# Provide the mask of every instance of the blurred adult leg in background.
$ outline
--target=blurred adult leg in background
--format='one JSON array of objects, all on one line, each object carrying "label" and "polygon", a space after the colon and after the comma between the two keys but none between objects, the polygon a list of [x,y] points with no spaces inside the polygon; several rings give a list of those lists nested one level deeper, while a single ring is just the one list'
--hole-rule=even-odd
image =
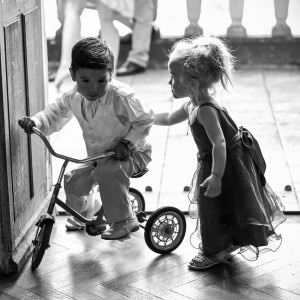
[{"label": "blurred adult leg in background", "polygon": [[117,67],[118,60],[120,48],[120,36],[118,28],[115,26],[114,21],[117,20],[129,28],[133,28],[133,21],[135,2],[134,0],[96,0],[96,4],[99,16],[101,27],[101,31],[100,35],[101,39],[105,40],[112,49],[115,59],[115,70]]},{"label": "blurred adult leg in background", "polygon": [[132,26],[132,42],[131,49],[125,62],[117,71],[117,76],[122,76],[131,75],[143,72],[147,69],[152,36],[154,28],[154,21],[156,17],[157,9],[157,0],[135,0],[134,15]]},{"label": "blurred adult leg in background", "polygon": [[73,46],[81,37],[81,22],[80,18],[84,9],[87,8],[97,9],[101,26],[101,38],[105,40],[111,47],[115,57],[115,68],[117,68],[120,46],[120,35],[118,30],[113,21],[117,20],[132,30],[132,46],[125,64],[117,71],[117,75],[121,76],[135,74],[146,70],[149,59],[149,54],[151,42],[151,38],[153,33],[153,23],[156,17],[157,7],[157,0],[57,0],[57,10],[58,18],[62,25],[61,52],[60,64],[54,82],[54,84],[58,90],[64,81],[69,76],[69,69],[71,61],[71,51]]},{"label": "blurred adult leg in background", "polygon": [[57,0],[57,5],[58,17],[60,21],[63,25],[62,30],[61,55],[59,67],[54,81],[54,84],[58,90],[59,89],[64,80],[69,76],[69,69],[71,62],[71,51],[73,46],[76,42],[80,40],[81,26],[81,22],[80,17],[86,5],[86,0]]}]

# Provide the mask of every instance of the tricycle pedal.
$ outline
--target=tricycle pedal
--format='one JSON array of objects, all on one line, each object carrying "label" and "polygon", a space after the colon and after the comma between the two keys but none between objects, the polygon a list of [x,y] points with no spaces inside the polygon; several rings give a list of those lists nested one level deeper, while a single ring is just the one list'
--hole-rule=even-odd
[{"label": "tricycle pedal", "polygon": [[139,223],[143,223],[143,222],[147,221],[146,214],[144,211],[139,211],[141,212],[137,212],[136,214],[137,220],[138,218]]}]

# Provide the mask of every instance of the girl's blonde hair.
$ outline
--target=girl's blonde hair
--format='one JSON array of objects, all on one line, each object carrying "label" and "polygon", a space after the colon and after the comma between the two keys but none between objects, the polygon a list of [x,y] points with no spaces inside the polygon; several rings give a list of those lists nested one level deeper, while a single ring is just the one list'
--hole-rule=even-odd
[{"label": "girl's blonde hair", "polygon": [[183,70],[188,77],[197,79],[199,81],[201,88],[206,89],[210,88],[214,84],[220,81],[224,89],[228,90],[228,83],[232,84],[232,78],[234,69],[235,59],[231,53],[225,42],[218,38],[214,37],[194,36],[190,38],[185,38],[175,43],[170,50],[169,56],[174,54],[179,61],[183,64]]}]

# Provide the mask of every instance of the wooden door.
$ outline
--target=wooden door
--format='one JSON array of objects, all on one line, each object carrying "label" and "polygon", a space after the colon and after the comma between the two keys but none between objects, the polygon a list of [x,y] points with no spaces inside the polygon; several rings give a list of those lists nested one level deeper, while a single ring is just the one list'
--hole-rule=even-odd
[{"label": "wooden door", "polygon": [[45,106],[45,68],[47,59],[45,53],[45,37],[43,23],[42,5],[41,0],[2,0],[0,11],[1,26],[0,31],[1,73],[0,102],[0,127],[1,131],[0,140],[1,144],[0,157],[0,186],[1,190],[0,207],[0,271],[8,273],[18,270],[28,257],[31,251],[31,242],[36,220],[45,207],[49,190],[49,160],[43,144],[34,136],[28,136],[18,125],[17,121],[21,116],[34,114]]}]

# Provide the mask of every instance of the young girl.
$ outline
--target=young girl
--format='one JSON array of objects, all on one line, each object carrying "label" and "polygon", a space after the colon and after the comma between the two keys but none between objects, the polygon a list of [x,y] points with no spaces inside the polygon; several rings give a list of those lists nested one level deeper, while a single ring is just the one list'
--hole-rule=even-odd
[{"label": "young girl", "polygon": [[197,208],[197,226],[195,231],[200,239],[198,255],[189,263],[189,268],[199,270],[208,268],[221,262],[226,262],[231,257],[233,252],[239,251],[246,259],[257,259],[262,250],[277,250],[281,243],[281,236],[275,233],[274,228],[287,219],[282,212],[283,205],[267,184],[264,177],[265,163],[257,142],[250,132],[243,127],[238,128],[225,109],[220,106],[216,100],[214,89],[219,82],[225,90],[232,81],[234,59],[224,42],[217,38],[196,36],[192,38],[181,40],[174,44],[170,52],[168,66],[171,77],[170,81],[173,97],[178,98],[189,97],[190,101],[183,104],[181,108],[171,113],[164,113],[156,114],[154,124],[159,125],[173,125],[188,119],[188,123],[198,150],[198,166],[192,182],[190,213],[193,207]]}]

